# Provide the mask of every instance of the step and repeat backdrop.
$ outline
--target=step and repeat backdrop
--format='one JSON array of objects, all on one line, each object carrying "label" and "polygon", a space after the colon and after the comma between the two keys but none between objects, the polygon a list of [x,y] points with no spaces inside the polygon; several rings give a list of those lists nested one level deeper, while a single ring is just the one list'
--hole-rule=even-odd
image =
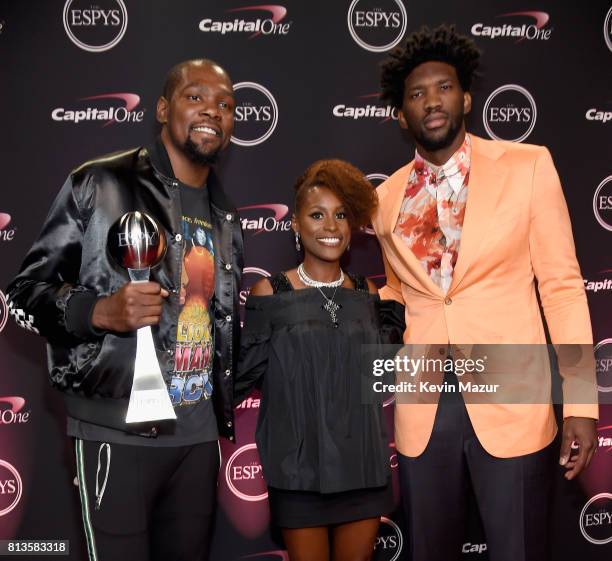
[{"label": "step and repeat backdrop", "polygon": [[[345,158],[360,167],[375,186],[412,158],[414,148],[398,128],[396,111],[378,102],[380,60],[409,33],[424,24],[455,23],[459,31],[472,37],[483,52],[481,74],[475,85],[469,130],[484,137],[545,145],[551,150],[564,186],[592,316],[601,396],[612,391],[612,71],[612,7],[609,0],[583,2],[488,0],[422,2],[414,0],[280,0],[282,4],[259,5],[249,0],[62,0],[34,1],[6,0],[0,4],[0,105],[3,109],[0,142],[2,169],[0,200],[0,287],[3,291],[36,236],[52,199],[71,169],[87,159],[113,151],[150,143],[156,134],[155,107],[166,72],[175,62],[194,57],[211,57],[227,69],[235,84],[237,101],[235,134],[219,168],[227,190],[238,206],[245,237],[246,263],[241,301],[259,278],[297,265],[290,227],[293,181],[313,160],[328,157]],[[70,560],[85,559],[72,449],[64,435],[65,415],[61,397],[48,386],[44,340],[19,328],[7,316],[5,296],[0,293],[0,538],[70,539]],[[287,560],[278,532],[270,527],[266,491],[253,437],[260,399],[254,394],[237,408],[237,443],[221,442],[223,463],[219,476],[219,505],[213,550],[214,561]],[[554,561],[610,559],[612,551],[612,406],[601,406],[597,452],[589,470],[576,481],[564,481],[560,468],[555,475],[552,527]],[[396,485],[396,511],[383,518],[374,556],[375,561],[410,560],[399,501],[395,447],[389,442],[389,459]],[[366,231],[353,241],[346,266],[384,284],[384,273],[376,239]],[[487,547],[475,507],[462,549],[466,561],[487,560]],[[385,407],[391,428],[393,403]]]}]

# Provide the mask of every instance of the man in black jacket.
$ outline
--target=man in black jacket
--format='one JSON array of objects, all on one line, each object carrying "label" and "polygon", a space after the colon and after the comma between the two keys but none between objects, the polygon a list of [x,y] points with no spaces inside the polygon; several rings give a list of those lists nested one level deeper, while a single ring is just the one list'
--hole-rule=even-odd
[{"label": "man in black jacket", "polygon": [[[7,291],[10,310],[18,324],[47,337],[51,383],[64,393],[68,415],[68,435],[74,438],[82,509],[90,560],[207,560],[219,462],[218,435],[233,439],[233,369],[239,345],[238,299],[243,260],[242,237],[237,212],[221,190],[211,166],[219,152],[228,146],[233,128],[235,103],[232,84],[225,70],[211,60],[191,60],[176,65],[169,73],[156,109],[162,132],[154,146],[113,154],[85,163],[71,173],[52,206],[41,233]],[[152,269],[150,282],[128,283],[125,272],[114,266],[105,248],[108,231],[116,220],[130,210],[151,214],[162,225],[169,247],[160,265]],[[136,353],[136,329],[151,325],[158,358],[177,420],[133,425],[125,422]]]}]

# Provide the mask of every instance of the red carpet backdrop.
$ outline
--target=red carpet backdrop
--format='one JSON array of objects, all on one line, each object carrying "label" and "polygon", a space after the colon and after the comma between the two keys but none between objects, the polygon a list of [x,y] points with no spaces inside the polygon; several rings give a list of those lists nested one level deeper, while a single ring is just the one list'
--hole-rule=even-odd
[{"label": "red carpet backdrop", "polygon": [[[176,62],[193,57],[212,57],[228,70],[235,84],[237,103],[234,141],[220,164],[224,185],[240,209],[246,249],[243,301],[255,280],[297,264],[290,227],[293,181],[313,160],[330,157],[345,158],[364,170],[375,186],[413,157],[413,147],[400,131],[395,110],[378,102],[378,64],[403,37],[424,24],[455,23],[459,31],[472,36],[483,52],[480,80],[476,80],[469,130],[484,137],[547,145],[551,151],[564,186],[591,311],[598,358],[598,377],[601,400],[612,398],[612,152],[612,7],[609,0],[591,0],[582,3],[545,0],[482,0],[425,2],[413,0],[279,0],[281,4],[260,5],[250,0],[54,0],[40,1],[6,0],[0,4],[0,102],[3,112],[0,141],[3,174],[0,195],[0,287],[6,287],[41,226],[51,201],[73,166],[104,153],[149,143],[156,134],[155,107],[166,71]],[[0,293],[0,538],[70,539],[70,560],[85,560],[72,450],[64,435],[65,416],[61,397],[48,387],[44,341],[8,320],[4,293]],[[287,560],[279,535],[270,527],[266,493],[253,436],[260,399],[254,394],[237,409],[237,443],[221,442],[223,463],[219,476],[219,505],[213,553],[214,561]],[[612,555],[612,405],[601,406],[599,449],[589,470],[576,481],[567,482],[556,472],[552,528],[554,561],[603,561]],[[397,511],[383,519],[374,557],[376,561],[409,560],[396,486]],[[376,238],[366,232],[353,241],[346,267],[385,282]],[[466,561],[486,561],[487,549],[475,508],[462,550]],[[389,463],[397,470],[394,444],[389,443]],[[391,426],[393,404],[386,408]]]}]

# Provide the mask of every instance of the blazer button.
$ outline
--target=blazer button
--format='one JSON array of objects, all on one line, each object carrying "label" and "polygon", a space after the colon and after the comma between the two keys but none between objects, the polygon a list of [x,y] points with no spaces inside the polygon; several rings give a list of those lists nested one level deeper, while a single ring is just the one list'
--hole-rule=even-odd
[{"label": "blazer button", "polygon": [[227,315],[225,319],[226,319],[227,322],[231,322],[232,321],[232,317],[231,315]]},{"label": "blazer button", "polygon": [[176,242],[181,242],[182,240],[182,235],[180,234],[176,234],[174,238]]},{"label": "blazer button", "polygon": [[229,263],[228,263],[225,265],[225,269],[229,271],[230,269],[231,271],[232,265]]},{"label": "blazer button", "polygon": [[227,421],[227,423],[226,424],[228,428],[231,428],[233,423],[231,422],[233,421]]},{"label": "blazer button", "polygon": [[231,370],[229,369],[228,368],[225,372],[225,376],[227,377],[231,375]]},{"label": "blazer button", "polygon": [[446,297],[444,301],[445,304],[448,305],[452,304],[452,299],[450,297]]},{"label": "blazer button", "polygon": [[231,222],[233,218],[233,215],[230,213],[229,212],[226,216],[226,220]]}]

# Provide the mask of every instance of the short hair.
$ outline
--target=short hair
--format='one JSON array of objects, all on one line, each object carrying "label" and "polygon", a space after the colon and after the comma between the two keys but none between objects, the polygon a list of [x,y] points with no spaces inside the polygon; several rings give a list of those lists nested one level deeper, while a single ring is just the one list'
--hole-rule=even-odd
[{"label": "short hair", "polygon": [[378,200],[374,188],[361,171],[350,163],[339,159],[327,159],[317,161],[310,165],[303,174],[299,177],[294,186],[295,196],[295,213],[299,212],[303,205],[304,199],[309,189],[316,187],[325,187],[334,193],[345,207],[349,224],[354,229],[366,226],[370,223],[371,217],[378,204]]},{"label": "short hair", "polygon": [[212,60],[205,58],[193,59],[183,61],[176,64],[167,72],[163,88],[162,95],[168,100],[170,100],[175,90],[182,78],[183,69],[190,65],[211,66],[215,66],[222,68],[219,64]]},{"label": "short hair", "polygon": [[480,52],[472,39],[466,36],[457,34],[453,25],[448,26],[443,24],[433,29],[423,26],[420,31],[412,33],[407,39],[404,47],[399,47],[393,50],[381,65],[381,99],[391,104],[396,108],[400,108],[403,102],[405,81],[408,75],[420,64],[430,61],[439,61],[447,63],[455,68],[461,86],[464,91],[470,91],[472,80],[479,63]]}]

